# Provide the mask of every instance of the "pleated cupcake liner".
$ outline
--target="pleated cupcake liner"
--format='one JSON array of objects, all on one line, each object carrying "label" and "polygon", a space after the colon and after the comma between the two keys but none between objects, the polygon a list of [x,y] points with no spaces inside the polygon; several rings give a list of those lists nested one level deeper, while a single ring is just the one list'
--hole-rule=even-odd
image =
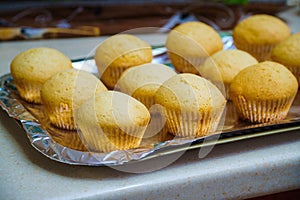
[{"label": "pleated cupcake liner", "polygon": [[171,62],[174,67],[176,71],[183,73],[188,73],[199,74],[199,68],[205,61],[208,57],[209,56],[201,57],[196,57],[198,58],[192,57],[183,57],[173,53],[169,52],[168,51]]},{"label": "pleated cupcake liner", "polygon": [[238,118],[237,110],[233,102],[234,101],[227,101],[226,106],[226,120],[236,121]]},{"label": "pleated cupcake liner", "polygon": [[22,82],[17,85],[16,84],[19,93],[22,99],[26,100],[28,102],[32,103],[41,104],[41,98],[40,91],[42,87],[42,84],[38,84]]},{"label": "pleated cupcake liner", "polygon": [[122,74],[128,67],[107,67],[104,72],[100,78],[106,86],[110,89],[114,89],[114,88],[116,84],[120,78]]},{"label": "pleated cupcake liner", "polygon": [[246,99],[242,96],[235,96],[237,97],[232,97],[233,102],[235,106],[237,109],[239,115],[242,119],[255,123],[265,123],[269,122],[276,121],[283,119],[286,117],[292,103],[294,99],[294,97],[295,96],[286,98],[270,100],[248,100]]},{"label": "pleated cupcake liner", "polygon": [[220,111],[194,112],[184,112],[186,111],[181,112],[176,110],[168,110],[166,111],[167,123],[168,130],[174,135],[180,137],[199,137],[207,135],[216,131],[217,130],[220,119],[223,109],[220,109]]},{"label": "pleated cupcake liner", "polygon": [[227,100],[231,100],[230,95],[230,83],[224,83],[225,95],[224,95],[226,99]]},{"label": "pleated cupcake liner", "polygon": [[44,100],[44,104],[47,115],[48,114],[51,124],[52,124],[57,127],[60,128],[68,130],[76,130],[76,125],[74,121],[73,110],[69,105],[64,103],[60,103],[59,106],[56,106],[50,105],[46,102]]},{"label": "pleated cupcake liner", "polygon": [[150,109],[153,104],[154,106],[154,97],[146,96],[139,95],[138,97],[136,96],[135,98],[145,105],[149,111],[151,116],[151,121],[148,125],[143,138],[146,139],[155,139],[158,141],[164,141],[168,138],[167,133],[168,135],[168,130],[166,126],[163,122],[161,118],[160,111],[157,109]]},{"label": "pleated cupcake liner", "polygon": [[86,147],[89,151],[98,152],[110,152],[116,150],[123,150],[127,149],[136,148],[140,145],[146,127],[127,127],[122,130],[120,128],[112,127],[104,127],[102,128],[98,126],[88,127],[85,125],[80,125],[79,123],[80,132],[82,140]]},{"label": "pleated cupcake liner", "polygon": [[243,50],[249,53],[253,56],[260,62],[268,60],[270,60],[271,54],[272,49],[277,45],[275,44],[257,45],[253,45],[241,44],[237,42],[235,42],[235,46],[239,49]]},{"label": "pleated cupcake liner", "polygon": [[151,116],[151,120],[146,129],[145,133],[143,137],[144,140],[153,140],[158,142],[162,142],[168,139],[168,129],[164,119],[163,121],[162,118],[158,113],[153,113],[152,111]]},{"label": "pleated cupcake liner", "polygon": [[59,130],[61,131],[57,131],[53,132],[50,134],[52,139],[56,142],[65,147],[73,149],[80,151],[85,151],[87,150],[85,146],[77,132],[78,131],[72,131],[66,130],[68,131]]},{"label": "pleated cupcake liner", "polygon": [[142,103],[148,108],[146,109],[150,109],[151,107],[154,103],[154,97],[139,95],[140,96],[135,96],[136,99]]}]

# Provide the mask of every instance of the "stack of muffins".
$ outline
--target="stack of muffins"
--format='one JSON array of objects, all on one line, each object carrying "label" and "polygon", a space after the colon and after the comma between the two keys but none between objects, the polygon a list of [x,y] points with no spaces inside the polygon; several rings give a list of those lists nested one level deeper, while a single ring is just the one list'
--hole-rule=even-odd
[{"label": "stack of muffins", "polygon": [[[238,23],[233,32],[234,43],[237,49],[231,50],[223,50],[222,40],[218,33],[211,27],[201,22],[189,22],[179,25],[169,32],[166,42],[166,48],[174,70],[165,65],[152,63],[152,50],[149,44],[135,36],[127,34],[121,34],[109,37],[97,47],[94,58],[99,72],[99,78],[85,71],[73,69],[69,58],[57,50],[43,47],[30,49],[21,53],[14,58],[11,64],[11,73],[21,98],[30,103],[41,104],[52,126],[66,130],[77,130],[83,145],[89,150],[95,152],[108,152],[139,147],[143,138],[150,137],[157,137],[157,142],[166,140],[168,133],[180,138],[197,138],[215,133],[217,129],[222,129],[222,119],[227,102],[232,101],[241,119],[255,123],[275,122],[285,118],[298,90],[298,83],[296,77],[300,80],[299,60],[297,56],[300,51],[299,47],[300,35],[296,34],[290,37],[290,31],[287,25],[278,18],[267,15],[254,15]],[[70,140],[69,148],[84,149],[77,141]]]}]

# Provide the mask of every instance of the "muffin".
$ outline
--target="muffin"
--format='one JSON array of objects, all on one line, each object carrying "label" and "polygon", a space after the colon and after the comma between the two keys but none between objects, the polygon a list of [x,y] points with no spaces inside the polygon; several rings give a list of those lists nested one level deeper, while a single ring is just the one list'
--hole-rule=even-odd
[{"label": "muffin", "polygon": [[156,137],[161,141],[165,141],[167,134],[167,130],[164,126],[164,121],[159,114],[158,109],[152,106],[154,103],[154,96],[159,87],[167,80],[177,73],[169,67],[165,65],[161,64],[154,64],[148,63],[128,69],[123,73],[116,86],[117,90],[127,94],[135,98],[144,104],[149,110],[151,114],[151,122],[147,128],[145,135],[145,137],[150,137],[158,134],[160,135]]},{"label": "muffin", "polygon": [[107,89],[101,81],[93,75],[87,72],[74,69],[70,69],[58,73],[53,76],[44,83],[41,90],[41,96],[45,111],[49,117],[50,122],[55,126],[61,128],[65,129],[72,130],[76,129],[76,125],[74,119],[74,110],[76,109],[84,102],[89,98],[94,95],[95,92],[106,91]]},{"label": "muffin", "polygon": [[213,28],[208,25],[201,22],[186,22],[176,27],[172,30],[168,34],[166,42],[166,46],[170,60],[176,71],[197,74],[199,73],[199,69],[201,65],[205,60],[208,57],[214,53],[223,49],[223,45],[222,40],[220,36]]},{"label": "muffin", "polygon": [[300,84],[300,33],[295,33],[287,39],[283,41],[274,48],[271,54],[271,60],[282,64],[286,67],[294,74],[298,81],[298,84]]},{"label": "muffin", "polygon": [[142,103],[126,94],[116,91],[108,91],[104,92],[98,93],[83,104],[76,112],[76,121],[78,125],[81,138],[89,151],[96,152],[110,152],[116,150],[121,150],[140,147],[139,146],[146,128],[150,120],[150,114],[147,109]]},{"label": "muffin", "polygon": [[236,48],[243,50],[249,53],[255,57],[258,61],[262,61],[269,60],[271,55],[272,50],[277,44],[286,39],[290,36],[290,29],[287,24],[278,18],[273,16],[262,14],[259,14],[248,17],[236,25],[233,31],[233,38]]},{"label": "muffin", "polygon": [[183,73],[172,77],[168,80],[164,82],[162,86],[158,90],[155,95],[155,102],[163,107],[162,112],[164,116],[165,114],[168,129],[173,135],[180,137],[198,137],[208,135],[214,132],[217,128],[226,103],[226,100],[218,88],[209,81],[197,75],[187,73]]},{"label": "muffin", "polygon": [[148,109],[153,105],[154,101],[154,95],[159,87],[167,80],[173,76],[177,74],[176,72],[169,67],[165,65],[161,64],[148,63],[131,68],[125,71],[120,78],[116,86],[116,89],[133,97],[137,99],[143,103]]},{"label": "muffin", "polygon": [[239,50],[235,49],[233,50],[223,50],[218,52],[214,54],[205,61],[203,65],[200,69],[200,75],[209,80],[217,86],[223,94],[226,94],[226,98],[229,99],[229,89],[231,82],[236,75],[242,70],[247,67],[251,65],[257,64],[259,62],[255,58],[246,52]]},{"label": "muffin", "polygon": [[110,37],[103,42],[97,47],[94,58],[97,66],[100,78],[103,82],[109,89],[113,89],[118,80],[123,72],[127,69],[131,67],[151,62],[153,57],[152,54],[152,49],[150,45],[146,42],[142,40],[135,36],[127,34],[118,34]]},{"label": "muffin", "polygon": [[277,121],[285,118],[294,99],[298,89],[298,84],[296,79],[292,73],[284,66],[278,63],[270,61],[266,61],[255,65],[250,66],[241,71],[233,80],[230,87],[230,96],[236,108],[241,119],[256,123],[263,123]]},{"label": "muffin", "polygon": [[26,50],[17,55],[12,61],[10,67],[11,74],[13,79],[21,98],[28,102],[40,104],[41,102],[40,91],[44,82],[52,76],[58,72],[72,68],[72,64],[69,58],[65,55],[59,51],[55,49],[43,47],[39,47]]}]

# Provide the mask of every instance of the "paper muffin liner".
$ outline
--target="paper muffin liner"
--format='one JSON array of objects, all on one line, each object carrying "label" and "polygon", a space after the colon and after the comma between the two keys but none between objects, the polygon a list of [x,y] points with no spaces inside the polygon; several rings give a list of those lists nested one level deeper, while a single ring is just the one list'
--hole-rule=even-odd
[{"label": "paper muffin liner", "polygon": [[78,131],[62,130],[56,131],[58,130],[54,131],[50,131],[51,138],[56,142],[65,147],[73,149],[80,151],[87,151],[87,150],[78,133],[76,132]]},{"label": "paper muffin liner", "polygon": [[270,60],[271,57],[271,53],[272,49],[277,45],[275,44],[258,45],[254,45],[244,44],[246,43],[241,44],[236,42],[235,45],[237,48],[245,51],[249,53],[253,56],[260,62],[268,60]]},{"label": "paper muffin liner", "polygon": [[75,130],[76,128],[73,115],[73,109],[69,105],[64,103],[60,103],[59,106],[55,107],[51,105],[50,105],[46,102],[44,102],[45,110],[49,117],[51,124],[52,124],[57,127],[60,128],[68,130]]},{"label": "paper muffin liner", "polygon": [[225,95],[224,95],[227,100],[231,100],[230,95],[230,83],[224,83]]},{"label": "paper muffin liner", "polygon": [[41,100],[40,91],[42,87],[42,84],[38,83],[27,83],[24,82],[16,84],[16,86],[20,95],[22,99],[26,100],[28,102],[32,103],[41,104]]},{"label": "paper muffin liner", "polygon": [[142,103],[148,108],[146,109],[150,109],[151,107],[154,103],[154,99],[153,95],[151,98],[151,96],[135,95],[134,98],[135,98]]},{"label": "paper muffin liner", "polygon": [[246,99],[242,96],[235,96],[237,97],[232,97],[233,102],[235,106],[240,117],[244,120],[251,121],[249,122],[256,123],[264,123],[273,121],[277,121],[285,118],[286,117],[295,96],[290,97],[286,98],[270,100],[248,100]]},{"label": "paper muffin liner", "polygon": [[188,73],[199,74],[199,68],[205,61],[208,57],[209,56],[201,57],[196,57],[198,58],[192,57],[183,57],[178,55],[174,53],[168,52],[172,65],[174,66],[175,70],[181,73]]},{"label": "paper muffin liner", "polygon": [[239,116],[237,112],[237,110],[234,104],[233,105],[233,101],[227,101],[226,104],[226,112],[225,119],[226,119],[224,123],[224,130],[226,130],[226,128],[232,128],[237,122],[238,124],[238,120]]},{"label": "paper muffin liner", "polygon": [[298,85],[300,85],[300,66],[295,67],[297,66],[291,66],[285,65],[293,74],[296,78],[298,82]]},{"label": "paper muffin liner", "polygon": [[193,112],[184,112],[186,111],[181,112],[176,110],[168,110],[167,108],[166,112],[167,122],[167,126],[169,131],[176,136],[181,137],[199,137],[211,134],[212,133],[217,130],[217,129],[221,115],[222,115],[223,109],[220,109],[219,111]]},{"label": "paper muffin liner", "polygon": [[143,138],[149,140],[147,139],[160,142],[164,141],[168,139],[168,131],[166,125],[162,119],[162,117],[159,110],[154,108],[153,110],[149,108],[154,104],[154,97],[146,96],[138,95],[140,96],[135,96],[135,98],[145,105],[149,111],[151,116],[151,121],[147,127]]},{"label": "paper muffin liner", "polygon": [[110,89],[114,89],[115,86],[122,74],[128,67],[107,67],[106,69],[100,78],[105,85]]},{"label": "paper muffin liner", "polygon": [[169,138],[167,126],[164,119],[163,121],[162,118],[160,114],[155,112],[150,112],[151,116],[151,120],[146,129],[143,138],[143,140],[150,140],[156,142],[161,142],[165,141]]},{"label": "paper muffin liner", "polygon": [[81,138],[86,147],[89,151],[98,152],[109,152],[117,150],[124,150],[139,147],[144,133],[146,128],[147,127],[127,127],[122,130],[117,127],[104,127],[102,128],[97,126],[89,127],[83,125],[79,126],[80,130]]}]

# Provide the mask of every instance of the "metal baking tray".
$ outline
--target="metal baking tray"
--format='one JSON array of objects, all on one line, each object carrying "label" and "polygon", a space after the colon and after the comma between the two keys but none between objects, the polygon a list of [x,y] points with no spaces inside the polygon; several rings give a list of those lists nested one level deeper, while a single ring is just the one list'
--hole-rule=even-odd
[{"label": "metal baking tray", "polygon": [[[7,112],[10,117],[18,121],[22,128],[24,129],[31,144],[34,148],[45,156],[53,160],[64,163],[74,165],[103,166],[119,166],[130,163],[134,163],[193,149],[200,149],[206,147],[211,147],[215,145],[280,133],[300,129],[300,93],[299,91],[290,109],[288,115],[284,120],[275,123],[253,124],[239,120],[234,107],[230,101],[226,104],[226,114],[223,119],[224,119],[222,128],[212,135],[199,138],[175,138],[170,135],[170,139],[164,142],[160,142],[152,138],[143,140],[139,148],[126,150],[120,150],[107,153],[96,153],[85,150],[79,150],[68,148],[68,143],[64,139],[65,135],[75,137],[79,137],[76,131],[68,131],[56,128],[50,125],[49,121],[43,111],[43,105],[29,104],[21,99],[10,74],[7,74],[0,77],[0,107]],[[92,73],[97,73],[93,59],[84,59],[78,59],[73,61],[74,68],[81,68]],[[154,62],[168,64],[168,58],[164,47],[155,47],[152,52],[155,55]],[[223,40],[225,49],[234,48],[230,35],[223,35]]]},{"label": "metal baking tray", "polygon": [[227,102],[227,112],[224,124],[223,129],[210,136],[193,139],[175,138],[163,142],[147,141],[143,141],[141,148],[115,151],[108,153],[96,153],[85,151],[80,151],[69,148],[64,145],[62,141],[64,134],[72,134],[76,137],[77,132],[67,131],[50,126],[43,113],[42,105],[30,104],[20,99],[12,78],[10,73],[0,77],[0,106],[7,112],[9,116],[17,120],[25,131],[33,147],[44,155],[51,159],[68,164],[80,165],[103,166],[115,166],[134,161],[141,161],[188,150],[237,141],[274,134],[300,129],[300,93],[298,93],[286,119],[276,123],[254,124],[240,121],[234,111],[235,110],[231,102]]}]

